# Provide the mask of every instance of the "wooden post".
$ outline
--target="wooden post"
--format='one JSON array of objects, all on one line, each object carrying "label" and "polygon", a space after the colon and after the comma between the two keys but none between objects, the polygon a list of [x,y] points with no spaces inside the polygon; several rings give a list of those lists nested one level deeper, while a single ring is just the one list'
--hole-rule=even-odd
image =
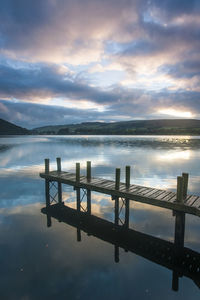
[{"label": "wooden post", "polygon": [[115,262],[118,263],[119,261],[119,248],[116,244],[114,250],[115,251],[114,255],[115,259]]},{"label": "wooden post", "polygon": [[172,290],[177,291],[178,291],[179,287],[179,277],[177,271],[173,271],[172,278]]},{"label": "wooden post", "polygon": [[47,211],[47,227],[51,227],[51,223],[52,225],[51,220],[51,216]]},{"label": "wooden post", "polygon": [[77,228],[77,241],[80,242],[81,242],[81,232],[80,228]]},{"label": "wooden post", "polygon": [[91,214],[91,190],[87,189],[87,213],[90,214]]},{"label": "wooden post", "polygon": [[[77,211],[79,211],[80,213],[81,207],[81,201],[80,192],[80,188],[76,187],[77,204]],[[80,163],[76,163],[76,183],[79,183],[80,181]]]},{"label": "wooden post", "polygon": [[129,228],[129,206],[130,202],[128,198],[126,198],[125,201],[125,221],[124,226],[127,228]]},{"label": "wooden post", "polygon": [[57,171],[60,172],[61,172],[61,158],[57,157],[56,159],[57,163]]},{"label": "wooden post", "polygon": [[[184,247],[184,243],[185,225],[185,214],[184,212],[176,211],[174,212],[175,216],[175,234],[174,241],[175,245],[177,248],[181,248]],[[184,199],[183,194],[184,191],[187,195],[187,175],[185,176],[184,174],[184,177],[180,176],[177,177],[177,202],[181,204],[183,204]]]},{"label": "wooden post", "polygon": [[189,174],[187,173],[182,173],[183,181],[183,199],[184,201],[187,197],[187,193],[188,185]]},{"label": "wooden post", "polygon": [[116,168],[115,179],[115,189],[118,190],[119,190],[120,186],[120,168]]},{"label": "wooden post", "polygon": [[76,182],[79,183],[80,181],[80,163],[76,163]]},{"label": "wooden post", "polygon": [[130,166],[126,166],[126,188],[129,189],[130,185]]},{"label": "wooden post", "polygon": [[87,181],[90,181],[91,179],[91,161],[87,161]]},{"label": "wooden post", "polygon": [[45,187],[46,201],[46,207],[49,208],[50,204],[50,186],[49,181],[47,178],[45,181]]},{"label": "wooden post", "polygon": [[[90,214],[91,214],[91,190],[87,189],[87,213]],[[87,172],[87,176],[86,174],[87,178],[87,181],[90,182],[91,180],[91,161],[87,161],[87,167],[86,165]]]},{"label": "wooden post", "polygon": [[[61,204],[62,204],[62,184],[59,182],[57,182],[58,194],[58,203]],[[57,163],[57,171],[60,172],[61,172],[61,158],[57,157],[56,159]]]},{"label": "wooden post", "polygon": [[183,203],[183,178],[182,176],[178,176],[177,179],[177,202],[179,203]]},{"label": "wooden post", "polygon": [[118,225],[119,223],[119,197],[116,197],[115,200],[115,225]]},{"label": "wooden post", "polygon": [[185,214],[184,212],[176,211],[175,214],[175,232],[174,243],[177,248],[182,248],[184,247],[184,243],[185,227]]},{"label": "wooden post", "polygon": [[49,172],[49,159],[45,159],[45,174],[48,174]]},{"label": "wooden post", "polygon": [[76,192],[77,202],[77,211],[80,212],[81,210],[81,203],[80,198],[81,200],[80,195],[80,188],[76,188]]},{"label": "wooden post", "polygon": [[[127,229],[129,226],[129,206],[130,202],[128,198],[126,198],[125,201],[125,221],[124,225]],[[129,189],[130,185],[130,166],[126,166],[126,175],[125,180],[126,184],[126,188]]]},{"label": "wooden post", "polygon": [[[114,198],[115,202],[115,225],[118,225],[119,219],[119,197],[116,197]],[[115,179],[115,189],[118,190],[119,190],[120,184],[120,168],[116,168]]]}]

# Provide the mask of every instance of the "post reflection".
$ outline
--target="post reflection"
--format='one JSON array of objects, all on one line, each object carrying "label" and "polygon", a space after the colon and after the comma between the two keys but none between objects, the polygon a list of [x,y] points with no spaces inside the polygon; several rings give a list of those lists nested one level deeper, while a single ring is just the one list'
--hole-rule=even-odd
[{"label": "post reflection", "polygon": [[[114,262],[119,263],[120,248],[138,255],[149,260],[150,261],[172,270],[172,290],[178,291],[179,287],[179,278],[185,276],[193,280],[196,285],[200,288],[200,253],[194,251],[188,248],[184,247],[184,235],[185,215],[175,212],[175,236],[174,243],[136,231],[127,227],[127,220],[122,226],[115,222],[113,223],[104,219],[82,211],[78,209],[75,209],[65,206],[63,202],[62,205],[56,204],[42,208],[42,213],[47,215],[47,227],[51,226],[51,217],[72,226],[77,229],[77,241],[81,242],[81,231],[107,242],[114,246]],[[126,208],[127,212],[129,216],[129,208],[128,204]]]}]

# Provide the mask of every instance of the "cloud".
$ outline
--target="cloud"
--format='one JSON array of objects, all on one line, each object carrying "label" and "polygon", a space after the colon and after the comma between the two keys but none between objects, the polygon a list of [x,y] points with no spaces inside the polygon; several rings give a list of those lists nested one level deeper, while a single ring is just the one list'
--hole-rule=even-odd
[{"label": "cloud", "polygon": [[25,65],[25,67],[16,68],[8,65],[9,64],[0,64],[0,98],[15,98],[24,100],[37,101],[39,100],[48,102],[54,97],[65,97],[75,100],[82,100],[86,99],[98,103],[108,103],[117,100],[118,96],[111,92],[107,92],[90,86],[79,78],[71,76],[71,73],[66,73],[60,72],[60,67],[56,65],[41,64],[37,64],[32,67]]},{"label": "cloud", "polygon": [[124,22],[127,23],[127,18],[132,20],[137,18],[136,8],[139,1],[132,1],[126,0],[122,2],[113,0],[105,1],[94,0],[56,1],[51,0],[41,1],[22,0],[17,3],[13,0],[2,0],[0,16],[3,25],[0,27],[1,35],[1,52],[14,57],[21,57],[22,59],[35,61],[68,62],[75,64],[86,63],[93,61],[98,61],[103,53],[103,48],[104,40],[107,39],[117,32],[121,32],[120,28]]},{"label": "cloud", "polygon": [[[58,113],[63,108],[59,123],[66,122],[65,114],[72,113],[73,118],[72,122],[88,120],[116,120],[134,118],[152,118],[159,111],[169,109],[179,110],[189,112],[199,116],[199,89],[200,69],[199,63],[200,57],[200,21],[199,17],[200,7],[199,1],[173,0],[166,1],[128,0],[121,1],[111,0],[72,0],[60,1],[52,0],[40,1],[22,0],[18,1],[10,0],[1,0],[0,21],[0,99],[9,100],[8,103],[1,102],[1,114],[20,121],[28,125],[28,119],[38,125],[43,123],[34,112],[41,110],[41,119],[46,109],[47,113],[43,120],[52,122],[53,112]],[[31,112],[24,116],[24,108],[28,109],[28,102],[32,103],[33,115],[35,119],[31,119]],[[9,114],[8,109],[14,109],[17,117]],[[40,104],[45,107],[36,106]]]}]

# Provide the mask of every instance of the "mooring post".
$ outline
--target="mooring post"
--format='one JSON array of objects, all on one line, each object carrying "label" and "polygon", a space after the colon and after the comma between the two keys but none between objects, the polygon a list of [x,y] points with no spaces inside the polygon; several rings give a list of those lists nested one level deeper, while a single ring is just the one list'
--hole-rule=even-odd
[{"label": "mooring post", "polygon": [[[49,180],[47,179],[45,179],[45,187],[46,203],[46,207],[49,208],[50,204],[50,189]],[[45,174],[48,174],[49,172],[49,168],[50,170],[49,165],[49,159],[45,159]]]},{"label": "mooring post", "polygon": [[[119,221],[119,197],[115,197],[115,225],[118,225]],[[120,184],[120,168],[116,168],[115,179],[115,189],[118,190],[119,190]]]},{"label": "mooring post", "polygon": [[49,172],[50,166],[49,168],[50,162],[49,164],[49,159],[46,158],[45,161],[45,174],[48,174]]},{"label": "mooring post", "polygon": [[[130,202],[128,198],[125,198],[125,220],[124,224],[127,229],[129,226],[129,208]],[[126,175],[125,179],[126,187],[128,190],[130,186],[130,166],[126,166]]]},{"label": "mooring post", "polygon": [[119,190],[120,186],[120,168],[116,168],[115,179],[115,189],[118,190]]},{"label": "mooring post", "polygon": [[[57,182],[58,190],[58,202],[61,206],[62,202],[62,184],[59,182]],[[57,172],[61,172],[61,158],[57,157],[56,159],[57,163]]]},{"label": "mooring post", "polygon": [[[77,204],[77,211],[81,212],[80,211],[81,209],[80,192],[80,188],[78,187],[76,187]],[[79,184],[80,180],[80,163],[76,163],[76,183]]]},{"label": "mooring post", "polygon": [[126,179],[125,177],[126,183],[126,188],[129,189],[130,185],[130,166],[126,166]]},{"label": "mooring post", "polygon": [[91,177],[91,161],[87,161],[87,181],[89,181],[90,183]]},{"label": "mooring post", "polygon": [[183,178],[182,176],[178,176],[177,179],[177,202],[179,203],[183,203]]},{"label": "mooring post", "polygon": [[[184,247],[184,243],[185,225],[185,213],[180,211],[176,211],[175,214],[175,235],[174,242],[177,248],[181,248]],[[187,184],[184,184],[184,179],[182,176],[178,176],[177,179],[177,202],[183,205],[184,197],[183,193],[185,193],[186,196],[187,194]]]},{"label": "mooring post", "polygon": [[[87,213],[90,214],[91,214],[91,190],[89,189],[87,189]],[[87,161],[87,181],[90,182],[91,180],[91,161]]]},{"label": "mooring post", "polygon": [[188,173],[182,173],[183,183],[183,200],[186,200],[187,196],[188,185],[189,175]]},{"label": "mooring post", "polygon": [[79,183],[80,181],[80,163],[76,163],[76,183]]}]

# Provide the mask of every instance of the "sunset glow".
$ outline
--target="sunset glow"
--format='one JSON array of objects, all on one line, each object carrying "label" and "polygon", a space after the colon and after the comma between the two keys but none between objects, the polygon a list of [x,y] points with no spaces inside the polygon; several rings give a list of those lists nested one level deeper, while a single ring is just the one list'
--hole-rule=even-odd
[{"label": "sunset glow", "polygon": [[164,110],[159,110],[159,113],[165,115],[174,116],[172,117],[188,118],[193,118],[194,116],[191,112],[187,111],[180,111],[173,109],[162,109]]}]

